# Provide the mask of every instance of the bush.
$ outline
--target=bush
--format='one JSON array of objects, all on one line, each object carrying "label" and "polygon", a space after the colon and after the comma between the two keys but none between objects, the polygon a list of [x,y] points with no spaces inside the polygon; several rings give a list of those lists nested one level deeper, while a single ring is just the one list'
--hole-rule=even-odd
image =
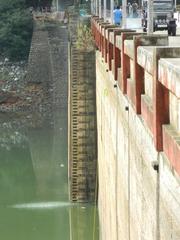
[{"label": "bush", "polygon": [[94,50],[94,42],[93,37],[91,31],[91,29],[86,25],[82,23],[79,23],[77,30],[77,38],[76,45],[78,49],[89,51]]},{"label": "bush", "polygon": [[2,57],[7,57],[11,60],[14,61],[19,60],[23,60],[27,59],[29,52],[30,45],[31,41],[33,25],[32,17],[30,12],[26,7],[26,5],[25,0],[1,0],[0,9],[0,53]]}]

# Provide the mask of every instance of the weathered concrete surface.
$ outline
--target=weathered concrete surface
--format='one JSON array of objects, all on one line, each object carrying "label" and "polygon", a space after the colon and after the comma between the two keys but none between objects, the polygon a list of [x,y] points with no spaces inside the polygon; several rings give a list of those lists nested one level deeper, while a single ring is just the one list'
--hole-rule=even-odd
[{"label": "weathered concrete surface", "polygon": [[68,97],[68,29],[63,25],[58,25],[54,24],[54,25],[49,23],[47,27],[49,48],[50,57],[51,69],[53,81],[51,86],[53,90],[53,101],[56,105],[56,109],[65,108],[67,107]]},{"label": "weathered concrete surface", "polygon": [[179,98],[180,98],[180,77],[179,79],[180,73],[180,58],[174,58],[176,59],[170,58],[161,58],[159,62],[159,81],[167,88],[172,92]]},{"label": "weathered concrete surface", "polygon": [[[180,207],[179,176],[177,176],[168,164],[168,161],[164,155],[156,151],[153,142],[153,138],[147,126],[140,116],[135,113],[126,96],[120,90],[116,85],[116,83],[113,79],[112,72],[106,71],[108,66],[103,63],[99,52],[97,52],[97,97],[98,141],[99,184],[99,212],[101,231],[101,240],[137,240],[141,239],[148,240],[159,240],[180,239],[180,230],[178,226],[180,223]],[[154,162],[160,162],[159,172],[153,169]],[[151,73],[151,66],[146,68]],[[148,59],[143,63],[147,66]],[[129,111],[126,111],[126,107],[129,107]],[[152,55],[150,53],[150,60]]]},{"label": "weathered concrete surface", "polygon": [[96,95],[95,66],[95,55],[94,51],[88,52],[78,50],[75,44],[72,44],[70,51],[70,66],[69,89],[69,173],[70,193],[70,197],[72,201],[83,202],[94,202],[96,197],[96,177],[97,155],[97,146],[96,113],[96,100],[95,93]]},{"label": "weathered concrete surface", "polygon": [[36,21],[34,21],[34,29],[33,33],[31,46],[28,63],[28,71],[27,78],[26,78],[28,82],[40,83],[47,84],[51,78],[52,77],[51,72],[50,55],[49,50],[48,37],[48,33],[46,28],[45,30],[45,26],[42,22]]},{"label": "weathered concrete surface", "polygon": [[131,40],[125,40],[124,43],[125,50],[125,54],[128,55],[132,60],[134,57],[134,48],[133,41]]},{"label": "weathered concrete surface", "polygon": [[151,46],[143,47],[145,46],[141,47],[142,46],[138,47],[137,52],[137,60],[138,64],[144,68],[148,73],[152,74],[153,72],[153,47]]},{"label": "weathered concrete surface", "polygon": [[171,170],[171,166],[169,164],[169,160],[162,154],[160,157],[160,184],[159,188],[160,188],[159,210],[159,217],[160,235],[160,239],[163,240],[165,239],[170,240],[168,239],[179,240],[180,238],[180,230],[179,226],[180,222],[179,217],[180,219],[180,191],[179,182],[176,177],[176,173],[173,174]]},{"label": "weathered concrete surface", "polygon": [[165,88],[169,89],[169,106],[170,124],[168,125],[163,126],[163,136],[164,150],[168,158],[170,158],[172,163],[172,166],[176,168],[179,173],[180,171],[180,164],[178,159],[180,159],[180,135],[179,137],[180,129],[180,95],[180,81],[179,77],[180,71],[179,62],[180,64],[180,59],[178,58],[172,59],[174,58],[162,58],[159,62],[159,80]]}]

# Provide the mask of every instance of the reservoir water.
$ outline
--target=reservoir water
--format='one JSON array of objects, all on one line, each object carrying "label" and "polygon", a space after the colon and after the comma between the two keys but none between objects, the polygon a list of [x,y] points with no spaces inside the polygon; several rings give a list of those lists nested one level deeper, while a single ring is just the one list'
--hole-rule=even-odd
[{"label": "reservoir water", "polygon": [[98,233],[96,208],[90,204],[73,204],[68,201],[68,173],[67,146],[67,110],[62,108],[59,112],[55,113],[51,119],[41,119],[38,121],[35,116],[31,116],[27,125],[27,118],[24,122],[17,117],[9,116],[0,116],[0,183],[0,239],[5,240],[98,240]]}]

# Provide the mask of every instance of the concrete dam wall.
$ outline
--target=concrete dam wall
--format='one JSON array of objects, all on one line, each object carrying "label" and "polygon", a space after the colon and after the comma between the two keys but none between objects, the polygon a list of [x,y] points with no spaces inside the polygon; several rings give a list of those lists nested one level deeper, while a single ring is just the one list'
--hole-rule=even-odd
[{"label": "concrete dam wall", "polygon": [[180,116],[179,107],[179,66],[180,48],[168,47],[168,37],[158,36],[148,36],[126,30],[118,29],[114,26],[103,22],[100,18],[92,18],[92,29],[98,49],[96,55],[97,116],[98,132],[98,146],[99,194],[100,240],[107,240],[161,240],[180,240],[180,188],[179,183],[180,167],[180,133],[179,122]]}]

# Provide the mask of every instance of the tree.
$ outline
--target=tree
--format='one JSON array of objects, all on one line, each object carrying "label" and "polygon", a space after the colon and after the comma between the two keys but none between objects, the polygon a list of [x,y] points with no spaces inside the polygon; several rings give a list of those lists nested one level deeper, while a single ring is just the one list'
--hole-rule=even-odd
[{"label": "tree", "polygon": [[39,7],[42,8],[46,7],[50,7],[52,4],[52,0],[26,0],[26,5],[30,7],[32,6],[35,10],[36,9]]},{"label": "tree", "polygon": [[29,51],[31,40],[33,25],[32,17],[30,12],[28,8],[27,9],[27,4],[26,0],[1,0],[0,9],[0,52],[1,56],[6,57],[7,57],[11,60],[22,60],[27,59]]}]

